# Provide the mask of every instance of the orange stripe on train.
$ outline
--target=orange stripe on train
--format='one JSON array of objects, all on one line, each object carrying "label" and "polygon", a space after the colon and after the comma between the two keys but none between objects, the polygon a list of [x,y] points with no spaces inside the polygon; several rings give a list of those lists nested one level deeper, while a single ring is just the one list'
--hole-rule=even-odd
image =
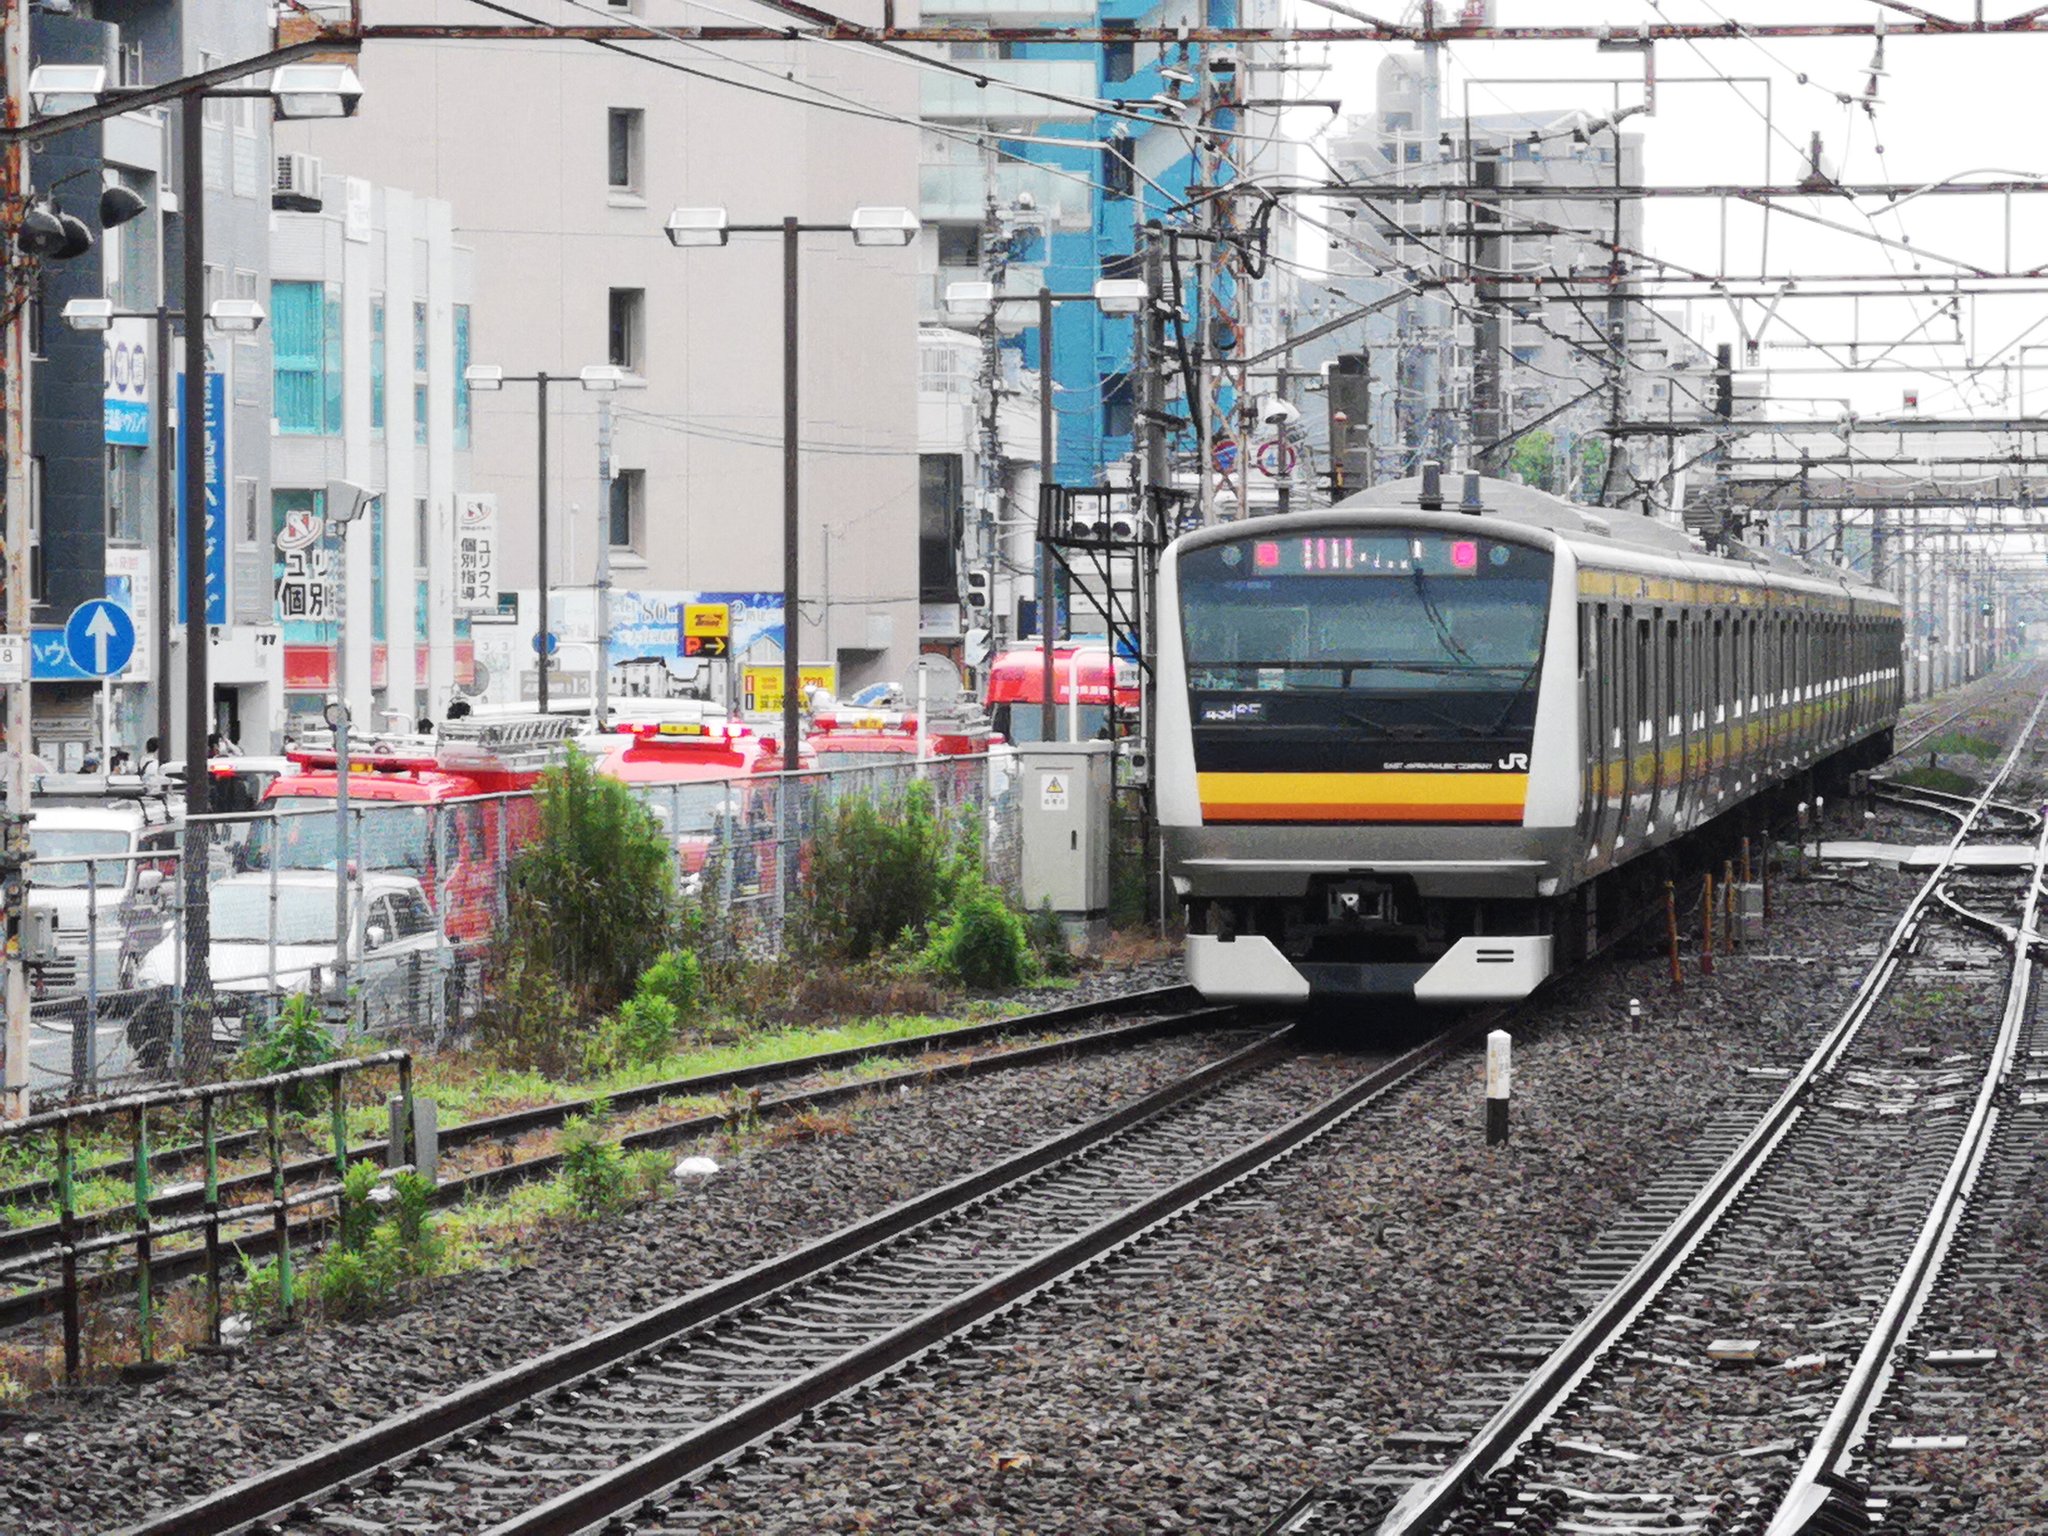
[{"label": "orange stripe on train", "polygon": [[1371,773],[1198,773],[1198,787],[1204,822],[1301,822],[1519,824],[1524,818],[1528,775],[1486,772],[1375,772]]}]

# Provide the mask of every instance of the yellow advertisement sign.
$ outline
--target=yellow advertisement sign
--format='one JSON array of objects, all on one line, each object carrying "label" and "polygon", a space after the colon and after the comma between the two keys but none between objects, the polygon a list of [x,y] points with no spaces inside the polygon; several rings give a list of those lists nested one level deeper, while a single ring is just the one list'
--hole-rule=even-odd
[{"label": "yellow advertisement sign", "polygon": [[[750,666],[742,667],[742,709],[748,712],[780,712],[783,707],[783,669],[779,666]],[[806,665],[799,668],[800,685],[821,687],[826,690],[836,692],[836,667],[829,665]]]},{"label": "yellow advertisement sign", "polygon": [[730,607],[725,604],[685,604],[682,632],[685,638],[730,638]]}]

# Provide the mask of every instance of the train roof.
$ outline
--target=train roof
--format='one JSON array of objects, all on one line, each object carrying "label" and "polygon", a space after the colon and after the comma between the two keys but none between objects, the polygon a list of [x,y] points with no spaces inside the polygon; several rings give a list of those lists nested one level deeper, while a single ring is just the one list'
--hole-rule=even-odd
[{"label": "train roof", "polygon": [[[1704,562],[1745,567],[1757,574],[1780,579],[1798,578],[1875,596],[1880,592],[1861,573],[1746,545],[1727,552],[1711,552],[1691,533],[1658,517],[1615,508],[1588,508],[1520,482],[1447,473],[1442,476],[1443,514],[1458,515],[1470,509],[1465,506],[1470,481],[1477,480],[1479,517],[1552,532],[1583,548],[1617,547],[1686,562]],[[1378,484],[1339,503],[1328,512],[1420,510],[1421,476]]]}]

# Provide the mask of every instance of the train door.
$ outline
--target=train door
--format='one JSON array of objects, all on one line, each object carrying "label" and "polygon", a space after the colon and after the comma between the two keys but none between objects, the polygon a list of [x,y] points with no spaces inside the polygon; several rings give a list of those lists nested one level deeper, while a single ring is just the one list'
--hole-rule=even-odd
[{"label": "train door", "polygon": [[1725,617],[1717,612],[1711,620],[1709,648],[1709,686],[1707,700],[1708,753],[1707,776],[1709,804],[1717,809],[1725,798],[1729,765],[1728,745],[1727,630]]},{"label": "train door", "polygon": [[1676,619],[1668,618],[1659,610],[1658,640],[1661,647],[1660,663],[1659,740],[1657,758],[1657,799],[1653,814],[1657,826],[1669,836],[1680,817],[1684,764],[1683,668],[1681,623]]},{"label": "train door", "polygon": [[1650,620],[1635,617],[1633,607],[1623,607],[1621,623],[1625,642],[1623,653],[1625,677],[1621,723],[1624,734],[1622,833],[1632,844],[1641,841],[1648,818],[1648,796],[1654,783],[1653,732],[1654,710],[1651,664]]},{"label": "train door", "polygon": [[1602,722],[1599,650],[1601,642],[1598,614],[1592,604],[1581,601],[1577,610],[1578,632],[1578,679],[1581,774],[1578,826],[1581,846],[1597,849],[1599,842],[1600,807],[1604,788],[1604,740]]}]

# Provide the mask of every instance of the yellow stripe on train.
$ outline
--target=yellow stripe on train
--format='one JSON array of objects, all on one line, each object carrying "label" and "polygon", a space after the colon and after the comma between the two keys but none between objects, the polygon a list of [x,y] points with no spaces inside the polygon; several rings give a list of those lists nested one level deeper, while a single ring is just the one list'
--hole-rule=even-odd
[{"label": "yellow stripe on train", "polygon": [[1201,772],[1197,776],[1203,819],[1208,824],[1235,822],[1373,822],[1521,824],[1525,814],[1528,774],[1481,772],[1240,773]]}]

